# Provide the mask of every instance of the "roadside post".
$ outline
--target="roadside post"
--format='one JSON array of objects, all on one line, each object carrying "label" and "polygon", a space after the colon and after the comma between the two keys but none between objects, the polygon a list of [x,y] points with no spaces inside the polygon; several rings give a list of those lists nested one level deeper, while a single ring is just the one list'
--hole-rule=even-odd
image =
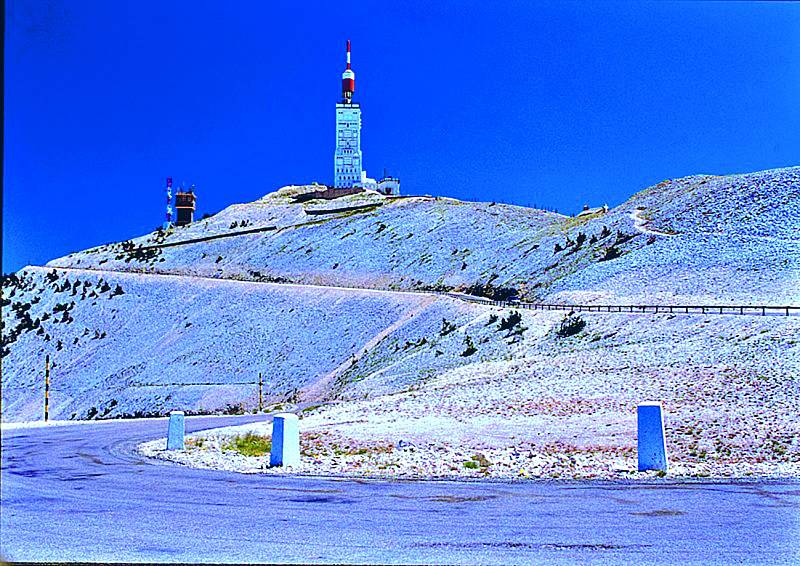
[{"label": "roadside post", "polygon": [[50,378],[50,358],[49,354],[46,355],[45,374],[45,388],[44,411],[44,421],[49,421],[49,400]]},{"label": "roadside post", "polygon": [[259,384],[258,397],[258,412],[262,412],[263,408],[263,397],[262,393],[263,389],[263,379],[262,374],[263,373],[259,372],[259,379],[258,386]]},{"label": "roadside post", "polygon": [[167,446],[167,450],[184,450],[184,440],[185,430],[184,411],[172,411],[170,414],[168,430]]},{"label": "roadside post", "polygon": [[299,438],[299,420],[296,414],[289,413],[276,414],[273,418],[272,435],[272,441],[270,455],[270,467],[275,466],[296,466],[300,464]]},{"label": "roadside post", "polygon": [[661,402],[648,402],[637,405],[637,425],[638,439],[637,446],[639,471],[654,470],[667,472],[668,468],[664,428],[664,417]]}]

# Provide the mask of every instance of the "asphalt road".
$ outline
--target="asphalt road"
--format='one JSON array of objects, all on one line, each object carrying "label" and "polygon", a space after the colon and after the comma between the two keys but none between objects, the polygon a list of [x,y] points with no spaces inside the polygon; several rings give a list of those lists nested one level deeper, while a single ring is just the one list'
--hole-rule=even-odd
[{"label": "asphalt road", "polygon": [[[0,551],[4,559],[23,561],[339,562],[352,563],[520,564],[539,563],[800,563],[800,483],[658,484],[508,482],[504,483],[348,481],[250,475],[198,470],[140,458],[131,451],[136,443],[166,434],[166,420],[128,421],[3,431]],[[252,417],[188,417],[189,431],[256,419]]]}]

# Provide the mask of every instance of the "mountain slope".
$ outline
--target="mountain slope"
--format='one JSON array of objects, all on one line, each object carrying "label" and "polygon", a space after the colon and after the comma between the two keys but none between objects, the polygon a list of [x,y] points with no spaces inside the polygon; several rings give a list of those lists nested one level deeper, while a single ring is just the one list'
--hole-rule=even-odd
[{"label": "mountain slope", "polygon": [[[257,373],[264,373],[266,401],[361,398],[413,390],[444,374],[485,370],[485,366],[528,356],[532,348],[549,349],[562,313],[512,323],[509,312],[433,294],[399,292],[418,289],[465,289],[492,294],[517,289],[530,300],[630,303],[675,303],[800,304],[800,167],[723,177],[699,176],[664,182],[641,192],[619,207],[574,218],[516,206],[418,197],[391,199],[370,192],[329,201],[294,202],[294,197],[315,187],[286,187],[253,203],[236,205],[188,227],[83,251],[50,262],[49,267],[29,267],[3,281],[2,417],[5,421],[38,418],[42,413],[44,356],[50,354],[55,361],[51,414],[55,419],[162,413],[175,407],[193,411],[221,410],[230,405],[257,406]],[[670,332],[671,318],[647,317],[650,337]],[[795,330],[794,319],[780,322],[781,348],[793,353],[797,346],[783,339]],[[632,339],[621,337],[598,343],[609,350],[627,348]],[[731,334],[749,335],[747,319],[731,323]],[[731,363],[750,363],[750,351],[734,354]],[[774,379],[777,384],[791,374],[782,370]]]},{"label": "mountain slope", "polygon": [[[634,302],[681,302],[794,303],[800,301],[800,166],[743,175],[688,177],[651,186],[614,209],[572,218],[528,208],[500,204],[463,202],[443,198],[417,197],[394,199],[372,193],[348,196],[334,201],[293,202],[293,197],[314,187],[288,187],[252,203],[231,206],[215,216],[167,234],[151,234],[132,241],[127,252],[120,244],[96,248],[49,262],[53,266],[151,272],[385,289],[463,289],[477,284],[516,289],[529,299]],[[327,214],[307,214],[327,209],[339,210],[350,207],[357,209]],[[210,237],[215,239],[177,245],[181,241]],[[138,250],[137,246],[169,246]]]},{"label": "mountain slope", "polygon": [[2,408],[4,421],[38,418],[43,408],[45,355],[50,354],[55,364],[52,374],[51,418],[87,418],[139,413],[159,413],[178,408],[200,411],[220,410],[241,403],[249,410],[257,406],[257,373],[263,373],[266,403],[310,397],[299,390],[310,386],[317,398],[326,394],[329,384],[316,382],[336,370],[344,371],[372,339],[383,340],[401,326],[427,328],[440,325],[443,317],[467,322],[484,308],[445,297],[412,294],[225,281],[176,276],[147,275],[56,269],[28,268],[3,288],[10,306],[3,309],[4,334]]}]

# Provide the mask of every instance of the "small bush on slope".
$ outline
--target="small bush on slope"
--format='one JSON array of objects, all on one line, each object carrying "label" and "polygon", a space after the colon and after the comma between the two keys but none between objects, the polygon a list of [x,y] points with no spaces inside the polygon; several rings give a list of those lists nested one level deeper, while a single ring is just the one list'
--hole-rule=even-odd
[{"label": "small bush on slope", "polygon": [[440,331],[440,336],[445,336],[451,333],[456,330],[456,325],[446,319],[442,319],[442,327]]},{"label": "small bush on slope", "polygon": [[522,318],[521,314],[517,311],[512,311],[507,318],[502,318],[500,325],[499,330],[509,330],[513,328],[521,323]]},{"label": "small bush on slope", "polygon": [[586,324],[584,320],[573,312],[569,312],[562,320],[559,328],[557,331],[557,336],[566,337],[580,333],[585,328]]},{"label": "small bush on slope", "polygon": [[600,259],[600,261],[607,261],[615,259],[621,256],[622,254],[615,244],[606,248],[604,255]]},{"label": "small bush on slope", "polygon": [[465,338],[465,349],[460,355],[463,357],[467,357],[473,355],[477,351],[472,340],[470,336],[467,335]]}]

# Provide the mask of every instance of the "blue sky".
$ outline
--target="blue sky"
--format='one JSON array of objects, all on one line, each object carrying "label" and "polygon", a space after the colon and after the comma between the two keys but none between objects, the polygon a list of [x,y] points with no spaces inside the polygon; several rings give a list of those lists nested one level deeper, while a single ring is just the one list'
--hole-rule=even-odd
[{"label": "blue sky", "polygon": [[288,183],[332,182],[335,103],[338,99],[346,38],[352,39],[357,101],[362,102],[364,162],[370,175],[380,175],[384,167],[401,177],[404,192],[542,206],[570,213],[585,203],[617,205],[650,183],[691,174],[742,172],[800,164],[800,4],[728,2],[624,3],[470,2],[403,3],[365,2],[203,2],[11,0],[6,7],[3,272],[41,263],[76,250],[149,232],[163,220],[163,178],[197,184],[199,215],[255,199]]}]

